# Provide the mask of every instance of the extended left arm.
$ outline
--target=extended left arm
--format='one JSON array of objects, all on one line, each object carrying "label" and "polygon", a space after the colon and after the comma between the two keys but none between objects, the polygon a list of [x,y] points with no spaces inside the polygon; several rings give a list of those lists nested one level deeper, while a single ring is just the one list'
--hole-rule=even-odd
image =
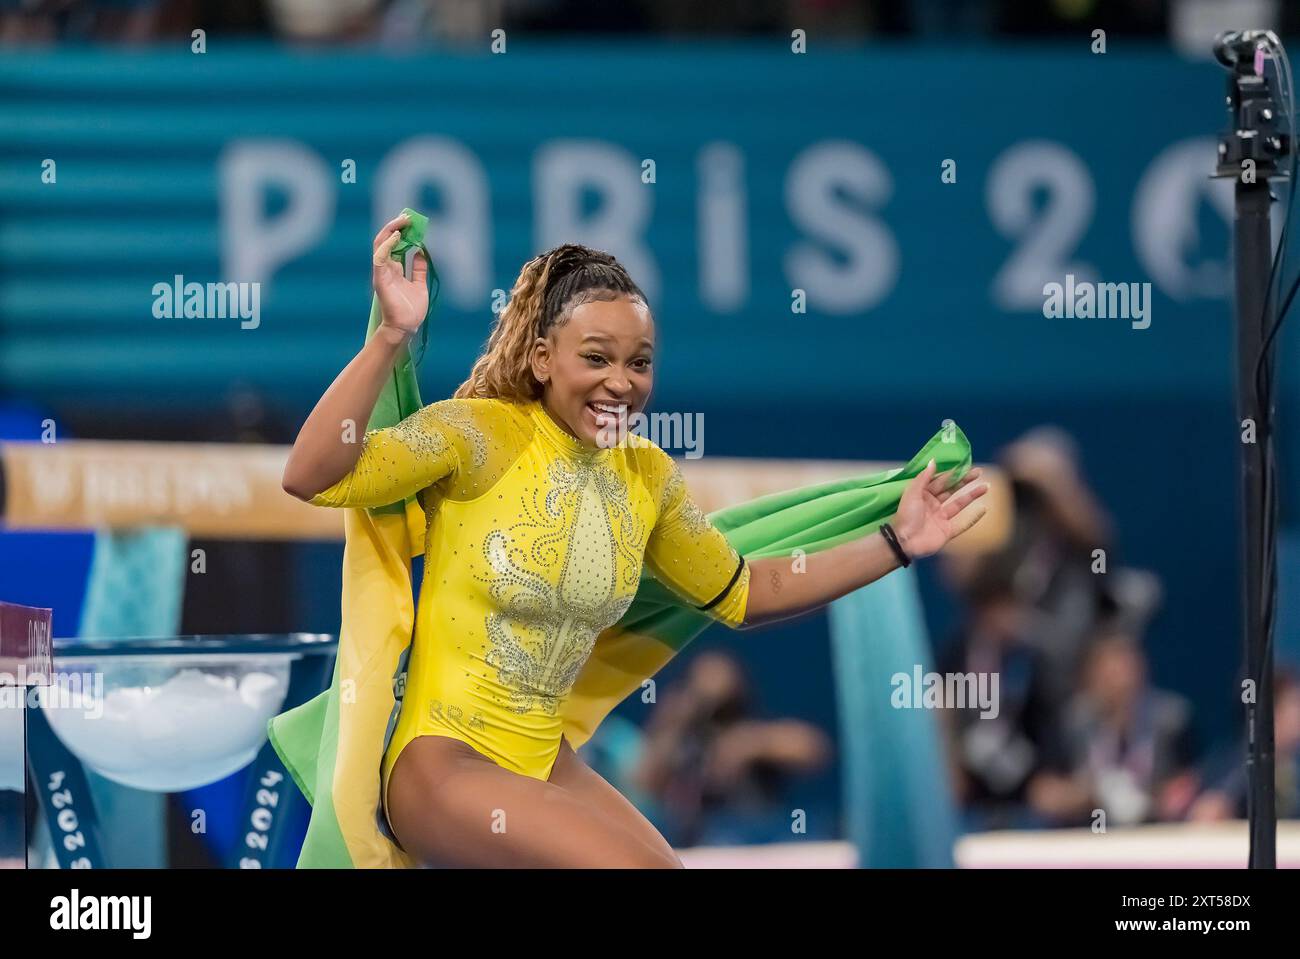
[{"label": "extended left arm", "polygon": [[[820,607],[878,579],[902,565],[880,532],[876,532],[816,553],[791,557],[769,557],[750,561],[750,582],[744,620],[739,628],[748,628],[792,617]],[[936,475],[933,461],[907,485],[891,523],[904,550],[912,560],[931,555],[977,523],[986,512],[986,504],[971,505],[988,491],[987,483],[974,483],[982,471],[973,467],[958,485],[949,490],[950,474]]]}]

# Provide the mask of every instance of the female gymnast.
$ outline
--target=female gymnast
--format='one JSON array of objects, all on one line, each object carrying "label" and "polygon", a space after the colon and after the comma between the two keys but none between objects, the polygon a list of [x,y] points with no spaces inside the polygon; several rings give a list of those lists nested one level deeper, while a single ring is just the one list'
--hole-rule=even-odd
[{"label": "female gymnast", "polygon": [[389,827],[403,850],[425,865],[448,867],[680,867],[672,848],[638,810],[580,758],[563,737],[559,709],[600,632],[619,620],[637,591],[642,564],[678,595],[732,629],[750,627],[808,612],[867,584],[914,558],[932,555],[983,517],[986,487],[972,468],[958,485],[931,464],[905,487],[892,527],[805,557],[800,573],[782,557],[745,561],[691,500],[675,462],[656,445],[625,430],[628,417],[645,409],[653,385],[656,330],[645,296],[613,256],[578,245],[564,244],[525,263],[481,356],[452,398],[427,405],[391,428],[367,431],[361,443],[343,441],[347,422],[367,424],[380,391],[427,313],[426,260],[417,253],[409,280],[391,254],[407,217],[386,223],[373,242],[373,279],[383,322],[320,399],[299,433],[283,473],[284,490],[317,506],[379,507],[418,493],[427,518],[425,563],[402,707],[382,763],[382,800]]}]

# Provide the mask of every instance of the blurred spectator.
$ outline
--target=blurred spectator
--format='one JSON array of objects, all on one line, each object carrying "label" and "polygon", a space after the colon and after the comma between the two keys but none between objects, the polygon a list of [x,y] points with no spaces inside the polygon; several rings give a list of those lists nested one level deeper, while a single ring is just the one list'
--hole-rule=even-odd
[{"label": "blurred spectator", "polygon": [[[1280,0],[1170,0],[1169,33],[1173,46],[1185,56],[1207,60],[1212,58],[1215,39],[1224,31],[1246,28],[1253,29],[1278,29],[1283,34],[1290,32],[1284,12],[1295,9],[1296,4]],[[1290,24],[1292,31],[1296,21],[1292,18]]]},{"label": "blurred spectator", "polygon": [[1040,0],[1031,4],[1020,0],[978,0],[998,9],[997,25],[1001,32],[1011,34],[1068,34],[1087,38],[1093,29],[1098,28],[1117,35],[1162,35],[1168,32],[1170,0]]},{"label": "blurred spectator", "polygon": [[[1125,740],[1118,756],[1108,754],[1107,738],[1118,725],[1122,736],[1157,736],[1160,768],[1138,769],[1139,788],[1165,788],[1168,724],[1182,727],[1172,698],[1146,687],[1143,658],[1122,660],[1121,651],[1109,646],[1094,665],[1100,674],[1087,689],[1091,695],[1072,705],[1092,639],[1108,634],[1141,635],[1160,602],[1161,589],[1154,575],[1117,567],[1112,522],[1083,477],[1075,442],[1056,427],[1037,427],[1003,449],[998,459],[1012,488],[1012,532],[1004,544],[988,553],[944,556],[943,571],[969,605],[967,618],[940,669],[947,673],[999,674],[1001,708],[997,718],[982,717],[976,709],[958,710],[950,718],[955,783],[970,829],[1083,822],[1088,811],[1114,796],[1124,779],[1107,764],[1139,761]],[[1158,795],[1138,816],[1165,816],[1165,803],[1187,802],[1194,787],[1179,779],[1167,798]],[[1131,727],[1132,722],[1156,724],[1153,729]],[[1127,803],[1120,819],[1132,813]]]},{"label": "blurred spectator", "polygon": [[1049,662],[1048,681],[1052,697],[1063,699],[1072,694],[1085,640],[1103,617],[1113,612],[1116,607],[1106,590],[1107,577],[1093,571],[1094,550],[1104,550],[1109,561],[1113,546],[1111,522],[1082,476],[1076,446],[1067,433],[1049,426],[1032,430],[1004,450],[1000,458],[1013,487],[1015,513],[1012,537],[1005,548],[1013,564],[1017,595],[1041,614],[1040,633]]},{"label": "blurred spectator", "polygon": [[202,28],[209,36],[230,35],[267,35],[271,32],[263,0],[224,0],[220,3],[200,0],[0,0],[0,42],[11,44],[51,44],[63,41],[85,41],[119,43],[155,43],[168,38],[182,40],[188,46],[193,29]]},{"label": "blurred spectator", "polygon": [[789,811],[779,804],[787,781],[794,775],[813,773],[826,765],[831,751],[828,737],[813,724],[797,720],[761,721],[753,718],[752,692],[738,662],[729,655],[712,651],[695,657],[681,686],[672,690],[654,710],[646,729],[642,756],[635,777],[638,787],[653,801],[658,825],[674,846],[774,841],[790,836]]},{"label": "blurred spectator", "polygon": [[[1014,585],[1014,568],[1003,558],[987,562],[970,576],[962,589],[968,612],[957,636],[937,661],[940,673],[997,676],[997,715],[984,714],[977,706],[943,710],[953,782],[967,831],[1042,826],[1063,803],[1060,792],[1067,787],[1068,760],[1062,737],[1060,702],[1050,696],[1045,658],[1032,639],[1033,611],[1020,599]],[[1034,800],[1043,802],[1041,810],[1033,807]]]},{"label": "blurred spectator", "polygon": [[1067,817],[1073,812],[1080,825],[1087,822],[1094,808],[1104,810],[1108,826],[1182,819],[1200,787],[1195,769],[1196,748],[1192,732],[1190,703],[1181,696],[1154,688],[1148,683],[1146,659],[1136,639],[1123,630],[1107,630],[1092,643],[1086,657],[1081,687],[1067,714],[1067,730],[1073,770],[1087,791],[1086,800],[1076,810],[1063,810]]},{"label": "blurred spectator", "polygon": [[704,4],[689,0],[641,0],[649,22],[659,32],[696,35],[727,34],[765,35],[788,38],[794,28],[804,29],[811,43],[863,35],[902,27],[904,19],[901,9],[905,4],[897,0],[878,0],[869,4],[858,0],[725,0]]},{"label": "blurred spectator", "polygon": [[[1278,818],[1300,818],[1300,678],[1293,668],[1279,666],[1274,675],[1275,805]],[[1195,801],[1188,818],[1198,821],[1209,821],[1247,817],[1248,781],[1245,764],[1247,745],[1242,739],[1221,764],[1230,769],[1216,777],[1212,786]]]},{"label": "blurred spectator", "polygon": [[1027,607],[1035,643],[1042,656],[1044,696],[1050,701],[1063,705],[1074,693],[1087,641],[1106,622],[1140,636],[1159,603],[1160,588],[1154,577],[1139,571],[1117,568],[1111,520],[1082,476],[1076,444],[1070,436],[1056,427],[1037,427],[1003,449],[998,459],[1012,488],[1014,512],[1010,538],[993,553],[943,558],[944,570],[958,588],[973,571],[993,564],[1007,571],[1016,600]]},{"label": "blurred spectator", "polygon": [[278,35],[296,40],[317,41],[362,39],[375,31],[385,5],[384,0],[266,0],[265,6]]}]

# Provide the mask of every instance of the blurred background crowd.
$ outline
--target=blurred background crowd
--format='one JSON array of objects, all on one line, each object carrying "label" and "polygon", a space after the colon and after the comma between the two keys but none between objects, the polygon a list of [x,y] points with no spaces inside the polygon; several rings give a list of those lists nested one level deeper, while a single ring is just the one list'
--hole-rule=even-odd
[{"label": "blurred background crowd", "polygon": [[720,0],[704,4],[689,0],[625,0],[616,4],[590,0],[205,0],[6,0],[0,7],[0,37],[13,42],[81,40],[143,43],[169,37],[187,37],[197,24],[215,35],[264,35],[287,41],[318,43],[376,42],[401,47],[430,40],[476,42],[496,27],[536,34],[673,34],[687,36],[745,36],[800,28],[845,39],[873,37],[987,39],[1068,34],[1104,21],[1107,30],[1120,35],[1165,38],[1200,53],[1201,23],[1232,12],[1243,22],[1273,17],[1283,29],[1293,29],[1300,17],[1293,5],[1266,0],[1044,0],[1028,3],[1017,0]]}]

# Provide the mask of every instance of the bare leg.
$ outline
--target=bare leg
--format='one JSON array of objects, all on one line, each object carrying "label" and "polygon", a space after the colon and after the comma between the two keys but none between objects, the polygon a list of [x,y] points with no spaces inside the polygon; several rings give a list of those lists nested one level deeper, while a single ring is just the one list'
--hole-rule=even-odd
[{"label": "bare leg", "polygon": [[403,749],[389,776],[388,814],[393,829],[403,848],[422,864],[447,867],[605,867],[644,868],[679,866],[677,858],[650,847],[603,811],[570,790],[505,770],[466,744],[446,737],[427,735],[416,738]]},{"label": "bare leg", "polygon": [[601,812],[651,848],[680,866],[680,861],[670,845],[659,832],[632,803],[587,764],[572,748],[567,740],[563,740],[558,757],[552,769],[549,782],[565,789]]}]

